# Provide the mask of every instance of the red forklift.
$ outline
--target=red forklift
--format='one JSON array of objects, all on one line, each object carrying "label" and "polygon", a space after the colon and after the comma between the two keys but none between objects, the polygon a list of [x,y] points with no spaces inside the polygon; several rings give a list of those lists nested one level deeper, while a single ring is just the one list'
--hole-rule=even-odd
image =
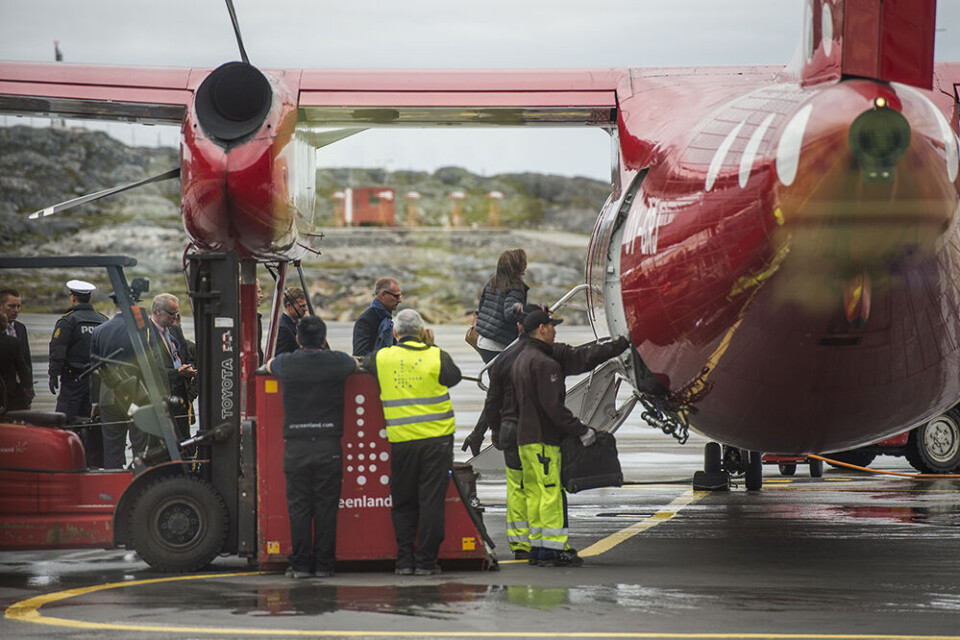
[{"label": "red forklift", "polygon": [[[235,252],[187,255],[186,277],[194,314],[199,375],[198,432],[186,441],[178,441],[172,416],[179,399],[169,398],[164,376],[138,337],[149,316],[138,304],[122,270],[137,265],[134,259],[123,256],[0,258],[0,269],[106,268],[135,351],[137,368],[150,399],[149,405],[130,408],[135,426],[164,443],[161,459],[136,458],[133,471],[86,468],[84,447],[75,429],[96,426],[66,424],[65,415],[51,412],[13,411],[0,414],[0,550],[126,547],[135,550],[153,569],[169,573],[200,570],[220,555],[244,556],[265,569],[282,568],[291,549],[283,470],[282,408],[280,382],[272,376],[257,375],[256,260],[240,259]],[[395,558],[396,548],[390,516],[389,451],[376,379],[360,372],[349,379],[345,396],[344,477],[338,520],[337,558],[341,562],[389,562]],[[470,468],[459,468],[451,474],[446,503],[446,538],[440,552],[441,563],[488,569],[496,568],[497,560],[478,509],[470,505],[475,486]],[[267,265],[277,284],[270,327],[277,327],[288,262]],[[265,358],[274,353],[275,330],[268,339]]]}]

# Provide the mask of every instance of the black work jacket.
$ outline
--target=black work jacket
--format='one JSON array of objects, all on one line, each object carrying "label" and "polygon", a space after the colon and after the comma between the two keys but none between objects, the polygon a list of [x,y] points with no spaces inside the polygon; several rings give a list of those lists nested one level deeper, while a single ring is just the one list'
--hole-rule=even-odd
[{"label": "black work jacket", "polygon": [[51,376],[58,376],[64,373],[77,373],[89,365],[91,337],[95,328],[108,320],[105,315],[98,313],[90,303],[81,303],[71,307],[57,322],[49,346],[49,362],[48,371]]},{"label": "black work jacket", "polygon": [[[588,428],[564,404],[566,393],[564,367],[554,356],[554,346],[533,338],[528,338],[526,347],[520,351],[511,370],[516,398],[518,417],[518,445],[541,443],[558,446],[565,435],[582,435]],[[623,351],[629,345],[624,337],[615,341],[599,345],[588,345],[587,349],[606,350],[607,358],[596,355],[598,363]],[[576,349],[563,344],[555,346],[567,349]],[[584,355],[590,351],[585,351],[578,356]]]},{"label": "black work jacket", "polygon": [[[518,421],[519,415],[512,372],[512,368],[521,352],[529,343],[527,336],[521,333],[519,340],[498,355],[490,370],[490,384],[479,422],[494,432],[498,432],[502,421],[507,420]],[[629,340],[622,336],[615,340],[601,344],[593,343],[577,346],[556,342],[551,346],[550,355],[560,366],[563,376],[575,375],[587,372],[621,353],[629,347]]]}]

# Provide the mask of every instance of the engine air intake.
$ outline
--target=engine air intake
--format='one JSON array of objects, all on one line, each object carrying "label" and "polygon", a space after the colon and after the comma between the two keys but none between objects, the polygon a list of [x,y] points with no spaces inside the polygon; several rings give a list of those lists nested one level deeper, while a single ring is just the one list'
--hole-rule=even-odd
[{"label": "engine air intake", "polygon": [[255,66],[242,62],[229,62],[215,69],[201,84],[197,91],[195,105],[198,120],[206,135],[225,143],[233,143],[250,135],[259,129],[268,114],[272,100],[272,90],[267,79]]}]

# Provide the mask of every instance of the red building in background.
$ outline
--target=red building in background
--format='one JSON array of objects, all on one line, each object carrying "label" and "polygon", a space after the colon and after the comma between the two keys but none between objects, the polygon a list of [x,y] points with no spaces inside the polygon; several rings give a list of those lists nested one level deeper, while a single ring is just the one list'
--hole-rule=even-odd
[{"label": "red building in background", "polygon": [[336,206],[335,215],[337,226],[341,226],[341,222],[347,226],[395,226],[395,193],[392,188],[369,186],[367,187],[348,188],[333,195],[339,201]]}]

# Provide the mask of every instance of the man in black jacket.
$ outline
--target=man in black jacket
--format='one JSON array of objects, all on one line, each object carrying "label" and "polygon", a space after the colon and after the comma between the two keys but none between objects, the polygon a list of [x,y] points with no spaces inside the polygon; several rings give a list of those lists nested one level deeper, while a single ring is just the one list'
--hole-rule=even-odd
[{"label": "man in black jacket", "polygon": [[345,353],[326,349],[326,325],[318,316],[307,316],[298,323],[297,341],[301,348],[275,357],[265,365],[266,372],[281,378],[284,413],[283,436],[285,441],[284,468],[291,533],[292,551],[287,576],[298,579],[311,576],[326,577],[332,575],[336,561],[336,521],[342,484],[342,450],[344,390],[346,378],[357,370],[357,362]]},{"label": "man in black jacket", "polygon": [[308,308],[304,291],[299,287],[288,287],[283,291],[284,303],[284,311],[281,315],[278,325],[275,355],[292,352],[299,348],[297,341],[297,324],[299,320],[306,316]]},{"label": "man in black jacket", "polygon": [[[582,423],[564,404],[566,391],[565,384],[564,350],[555,341],[556,327],[562,320],[551,317],[542,309],[527,314],[521,324],[528,337],[525,347],[520,350],[511,369],[517,413],[517,439],[529,528],[530,562],[543,566],[578,566],[583,561],[567,544],[568,535],[565,498],[560,479],[561,458],[559,445],[565,435],[578,436],[587,447],[595,442],[596,430]],[[629,346],[625,337],[595,348],[606,350],[607,358],[615,356]]]},{"label": "man in black jacket", "polygon": [[57,395],[56,410],[65,414],[69,418],[79,417],[88,418],[91,413],[91,403],[89,382],[78,377],[88,367],[90,359],[90,341],[95,328],[107,321],[106,317],[95,310],[90,302],[92,293],[97,288],[92,283],[78,280],[72,280],[66,283],[72,305],[57,322],[49,346],[49,387],[52,394]]},{"label": "man in black jacket", "polygon": [[[490,370],[490,382],[481,416],[475,429],[464,442],[463,449],[474,448],[474,456],[479,452],[484,433],[489,427],[494,446],[503,451],[507,483],[507,529],[508,541],[516,559],[530,558],[531,565],[538,562],[538,551],[530,555],[529,524],[526,501],[523,489],[523,470],[517,442],[517,430],[518,410],[512,374],[512,367],[520,353],[529,343],[521,321],[530,313],[543,312],[544,307],[534,304],[524,305],[518,325],[519,340],[502,352]],[[627,337],[620,337],[615,340],[600,344],[593,343],[574,347],[565,343],[553,342],[550,356],[560,365],[563,376],[575,375],[586,372],[621,353],[630,346]]]},{"label": "man in black jacket", "polygon": [[375,296],[369,307],[357,318],[353,333],[353,356],[361,358],[365,357],[381,348],[393,346],[396,342],[393,332],[393,319],[392,315],[399,305],[403,295],[398,281],[394,278],[386,277],[375,281]]},{"label": "man in black jacket", "polygon": [[27,378],[21,380],[18,374],[18,390],[8,390],[8,394],[12,393],[18,397],[18,404],[25,405],[25,408],[29,408],[35,396],[31,354],[25,325],[17,320],[21,307],[21,295],[15,288],[2,288],[0,292],[0,312],[4,313],[8,319],[7,334],[14,337],[19,341],[22,353],[26,364]]}]

